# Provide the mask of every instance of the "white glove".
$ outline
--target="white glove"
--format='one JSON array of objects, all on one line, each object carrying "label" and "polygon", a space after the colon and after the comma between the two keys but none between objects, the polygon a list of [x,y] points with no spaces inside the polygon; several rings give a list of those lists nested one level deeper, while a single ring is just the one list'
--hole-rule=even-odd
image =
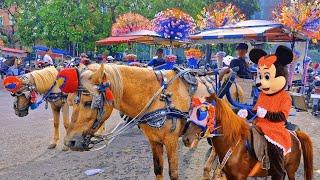
[{"label": "white glove", "polygon": [[260,118],[264,118],[266,116],[267,112],[267,110],[263,108],[262,109],[259,105],[257,108],[257,116]]},{"label": "white glove", "polygon": [[240,109],[237,114],[239,117],[243,118],[247,118],[248,115],[248,111],[245,109]]}]

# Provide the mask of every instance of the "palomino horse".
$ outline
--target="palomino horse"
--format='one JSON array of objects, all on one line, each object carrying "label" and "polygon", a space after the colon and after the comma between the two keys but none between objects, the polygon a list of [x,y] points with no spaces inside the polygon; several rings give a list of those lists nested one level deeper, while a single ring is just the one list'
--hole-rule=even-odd
[{"label": "palomino horse", "polygon": [[[249,126],[245,120],[236,115],[224,100],[217,98],[214,94],[207,98],[207,102],[215,101],[216,104],[215,111],[216,116],[215,121],[217,133],[221,134],[222,136],[212,138],[213,148],[210,156],[206,165],[203,179],[210,179],[209,174],[215,154],[215,150],[223,167],[220,166],[228,179],[246,180],[248,176],[260,175],[258,176],[267,176],[267,172],[265,171],[255,169],[255,171],[252,170],[257,163],[257,159],[252,156],[246,149],[245,142],[249,135]],[[296,131],[296,137],[292,134],[292,152],[291,152],[285,156],[285,167],[289,180],[295,180],[295,173],[298,169],[300,163],[301,153],[303,154],[304,162],[305,179],[311,180],[313,175],[313,149],[311,140],[303,131]],[[194,123],[190,123],[183,137],[184,144],[189,147],[191,146],[195,146],[199,140],[200,135],[202,131],[200,127]],[[301,148],[299,147],[301,142]]]},{"label": "palomino horse", "polygon": [[[12,94],[15,99],[14,102],[14,108],[16,116],[23,117],[28,115],[29,108],[32,104],[36,103],[36,94],[49,94],[48,99],[53,114],[54,126],[54,131],[52,143],[48,147],[48,149],[52,149],[56,147],[57,143],[59,140],[59,125],[60,111],[62,111],[64,126],[66,130],[69,125],[69,107],[66,102],[67,96],[61,92],[59,88],[54,85],[58,71],[53,67],[48,67],[41,70],[37,70],[26,74],[21,76],[17,76],[16,79],[11,82],[9,81],[5,86],[9,87],[11,83],[15,83],[15,87],[19,89],[15,89],[14,92],[7,88]],[[8,76],[4,81],[5,83],[7,78],[13,78]],[[65,147],[62,149],[66,150],[69,148]]]},{"label": "palomino horse", "polygon": [[[102,120],[105,121],[111,114],[114,107],[129,117],[135,117],[142,111],[148,102],[155,94],[159,90],[161,86],[154,71],[146,68],[142,68],[117,65],[103,65],[93,64],[88,66],[88,69],[83,71],[80,76],[80,81],[82,85],[90,93],[82,93],[80,97],[80,103],[73,106],[72,120],[67,132],[65,139],[65,144],[74,150],[84,150],[88,149],[85,136],[92,136],[97,129],[93,127],[98,116],[98,110],[90,108],[94,100],[93,97],[98,95],[97,86],[103,82],[108,81],[114,98],[112,106],[104,104],[104,114]],[[152,149],[154,165],[154,172],[157,179],[163,179],[163,159],[164,147],[166,148],[169,166],[169,174],[171,179],[178,179],[178,139],[181,135],[186,121],[179,118],[177,121],[169,120],[165,121],[161,128],[152,127],[145,123],[138,124],[141,130],[148,140]],[[182,79],[178,78],[168,86],[168,91],[172,93],[172,105],[182,112],[188,112],[191,99],[188,90],[188,86]],[[146,112],[153,112],[166,107],[165,102],[160,100],[160,96],[156,96],[155,100],[150,106]],[[197,90],[194,96],[198,97],[208,93],[205,85],[199,83]],[[165,71],[164,75],[169,81],[177,75],[174,71]]]}]

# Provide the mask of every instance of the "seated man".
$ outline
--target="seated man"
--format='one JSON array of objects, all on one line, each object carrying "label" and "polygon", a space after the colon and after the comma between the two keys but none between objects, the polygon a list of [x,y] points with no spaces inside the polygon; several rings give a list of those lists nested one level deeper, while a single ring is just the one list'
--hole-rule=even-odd
[{"label": "seated man", "polygon": [[153,67],[154,69],[158,69],[165,65],[166,63],[165,59],[163,57],[164,52],[163,49],[159,48],[156,53],[156,57],[151,60],[147,65]]},{"label": "seated man", "polygon": [[240,43],[237,47],[236,49],[238,57],[238,58],[232,60],[229,67],[231,68],[238,67],[239,67],[239,70],[237,72],[238,77],[246,79],[251,79],[251,74],[249,69],[249,65],[247,63],[245,59],[248,49],[248,45],[244,43]]}]

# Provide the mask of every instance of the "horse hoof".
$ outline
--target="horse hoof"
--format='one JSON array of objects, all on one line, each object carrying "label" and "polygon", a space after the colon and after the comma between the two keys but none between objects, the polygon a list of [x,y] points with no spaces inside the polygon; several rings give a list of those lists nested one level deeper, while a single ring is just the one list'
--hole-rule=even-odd
[{"label": "horse hoof", "polygon": [[56,144],[50,144],[48,147],[48,149],[54,149],[56,146]]},{"label": "horse hoof", "polygon": [[65,146],[63,146],[62,151],[68,151],[69,149],[69,147]]}]

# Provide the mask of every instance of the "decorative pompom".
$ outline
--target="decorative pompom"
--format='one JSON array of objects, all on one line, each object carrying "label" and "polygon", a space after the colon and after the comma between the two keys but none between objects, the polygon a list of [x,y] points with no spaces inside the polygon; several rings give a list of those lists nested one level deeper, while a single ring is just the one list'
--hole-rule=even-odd
[{"label": "decorative pompom", "polygon": [[227,25],[233,24],[246,19],[245,15],[239,10],[239,8],[234,5],[230,3],[228,4],[221,2],[217,2],[215,3],[210,5],[204,8],[201,12],[197,17],[197,23],[198,27],[202,30],[207,29],[212,29],[221,27]]},{"label": "decorative pompom", "polygon": [[108,87],[105,91],[105,95],[107,100],[109,101],[113,101],[114,98],[112,92]]},{"label": "decorative pompom", "polygon": [[195,31],[195,23],[193,18],[189,15],[179,9],[175,8],[171,9],[168,9],[164,11],[162,11],[155,15],[155,17],[152,21],[153,25],[153,29],[164,38],[171,39],[186,39],[189,35]]},{"label": "decorative pompom", "polygon": [[73,68],[66,68],[64,69],[63,69],[58,73],[56,82],[57,86],[61,89],[62,92],[67,93],[73,93],[77,91],[79,82],[78,77],[78,73],[77,69]]},{"label": "decorative pompom", "polygon": [[14,76],[9,76],[5,78],[4,77],[3,83],[4,87],[9,91],[13,93],[17,92],[22,86],[23,83],[21,79],[18,78],[20,77]]},{"label": "decorative pompom", "polygon": [[117,18],[115,23],[112,26],[112,36],[119,36],[132,32],[143,30],[151,30],[151,23],[148,19],[141,15],[136,13],[128,13],[121,15]]},{"label": "decorative pompom", "polygon": [[318,0],[314,0],[308,1],[304,0],[300,0],[300,1],[293,2],[289,4],[286,0],[284,3],[280,5],[277,9],[273,11],[275,21],[277,21],[283,24],[288,27],[294,32],[298,32],[302,33],[315,41],[316,39],[320,39],[320,5],[320,1]]}]

